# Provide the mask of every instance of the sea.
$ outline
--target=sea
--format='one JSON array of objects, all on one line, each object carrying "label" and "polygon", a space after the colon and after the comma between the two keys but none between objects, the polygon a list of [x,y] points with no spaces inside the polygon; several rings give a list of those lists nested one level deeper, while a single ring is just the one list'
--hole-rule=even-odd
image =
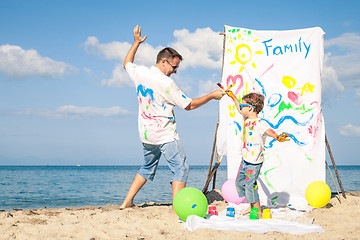
[{"label": "sea", "polygon": [[[132,181],[140,166],[0,166],[0,211],[18,209],[51,208],[76,207],[87,206],[100,206],[108,204],[121,204],[124,199]],[[166,203],[171,203],[171,186],[169,182],[171,178],[171,173],[168,166],[159,166],[154,181],[148,181],[136,196],[134,203],[137,204],[145,202]],[[360,165],[352,165],[348,166],[337,166],[337,168],[344,191],[360,191]],[[202,190],[205,185],[208,172],[210,166],[190,166],[190,174],[187,185]],[[227,179],[227,173],[226,166],[220,166],[216,174],[215,188],[220,190],[222,185]],[[333,192],[337,192],[331,176],[328,170],[326,170],[326,181]],[[338,182],[333,167],[330,166],[336,185]],[[213,181],[209,185],[208,190],[213,190]],[[338,185],[338,191],[341,191]]]}]

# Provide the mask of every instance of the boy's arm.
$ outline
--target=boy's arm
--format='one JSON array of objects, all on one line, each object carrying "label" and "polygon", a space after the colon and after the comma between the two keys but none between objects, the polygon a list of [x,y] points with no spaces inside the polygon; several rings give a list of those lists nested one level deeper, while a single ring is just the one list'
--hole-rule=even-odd
[{"label": "boy's arm", "polygon": [[287,141],[291,140],[289,138],[289,134],[287,133],[285,134],[284,132],[280,134],[280,136],[276,134],[274,130],[272,129],[268,129],[267,131],[266,129],[266,134],[272,137],[278,141],[281,142]]},{"label": "boy's arm", "polygon": [[225,91],[228,96],[233,99],[233,100],[238,111],[240,112],[240,110],[239,106],[240,102],[239,101],[233,93],[232,91],[228,90]]},{"label": "boy's arm", "polygon": [[132,45],[125,58],[125,59],[123,64],[124,70],[126,65],[128,62],[133,62],[134,60],[135,55],[140,44],[146,40],[147,36],[143,37],[141,37],[141,27],[140,27],[137,25],[134,29],[134,41]]}]

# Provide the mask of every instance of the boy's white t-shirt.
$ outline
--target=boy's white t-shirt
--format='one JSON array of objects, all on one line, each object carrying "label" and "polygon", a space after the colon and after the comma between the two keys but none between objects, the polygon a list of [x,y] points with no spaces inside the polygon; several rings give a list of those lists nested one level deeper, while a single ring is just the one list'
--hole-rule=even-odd
[{"label": "boy's white t-shirt", "polygon": [[184,109],[189,105],[192,100],[183,93],[172,79],[161,72],[157,67],[153,66],[150,69],[144,66],[139,66],[130,62],[128,62],[125,67],[131,79],[135,84],[139,103],[138,122],[139,136],[142,142],[144,143],[157,145],[173,141],[175,139],[179,139],[176,129],[176,123],[173,111],[174,105]]},{"label": "boy's white t-shirt", "polygon": [[242,156],[245,161],[250,163],[257,164],[262,163],[264,160],[263,154],[266,137],[266,130],[270,128],[265,122],[258,119],[246,119],[244,123],[244,130],[245,132],[243,141]]}]

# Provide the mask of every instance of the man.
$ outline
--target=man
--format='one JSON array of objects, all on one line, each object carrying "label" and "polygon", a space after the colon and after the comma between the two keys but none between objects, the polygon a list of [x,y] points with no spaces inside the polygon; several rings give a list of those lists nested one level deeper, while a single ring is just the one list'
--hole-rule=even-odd
[{"label": "man", "polygon": [[185,187],[188,176],[189,168],[184,151],[177,133],[173,107],[177,106],[186,110],[193,110],[205,104],[213,99],[221,99],[226,93],[222,90],[216,90],[205,96],[195,99],[187,98],[170,77],[174,73],[176,73],[183,56],[171,48],[165,48],[158,53],[157,58],[156,65],[150,68],[133,64],[135,55],[140,44],[146,40],[147,36],[141,37],[141,28],[137,25],[134,29],[134,42],[126,56],[123,65],[136,87],[139,104],[138,126],[141,142],[142,140],[145,162],[134,178],[126,197],[120,209],[131,207],[135,196],[148,179],[152,181],[156,171],[161,155],[164,155],[173,174],[171,181],[172,187],[172,200],[178,191]]}]

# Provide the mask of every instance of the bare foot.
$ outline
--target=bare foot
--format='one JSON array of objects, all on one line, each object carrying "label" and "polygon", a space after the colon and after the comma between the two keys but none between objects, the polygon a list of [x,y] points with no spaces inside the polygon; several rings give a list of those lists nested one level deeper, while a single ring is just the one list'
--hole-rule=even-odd
[{"label": "bare foot", "polygon": [[249,214],[251,210],[251,206],[249,206],[242,214],[243,216]]},{"label": "bare foot", "polygon": [[123,210],[127,208],[131,208],[134,207],[134,204],[132,203],[127,204],[123,203],[124,204],[120,204],[120,210]]}]

